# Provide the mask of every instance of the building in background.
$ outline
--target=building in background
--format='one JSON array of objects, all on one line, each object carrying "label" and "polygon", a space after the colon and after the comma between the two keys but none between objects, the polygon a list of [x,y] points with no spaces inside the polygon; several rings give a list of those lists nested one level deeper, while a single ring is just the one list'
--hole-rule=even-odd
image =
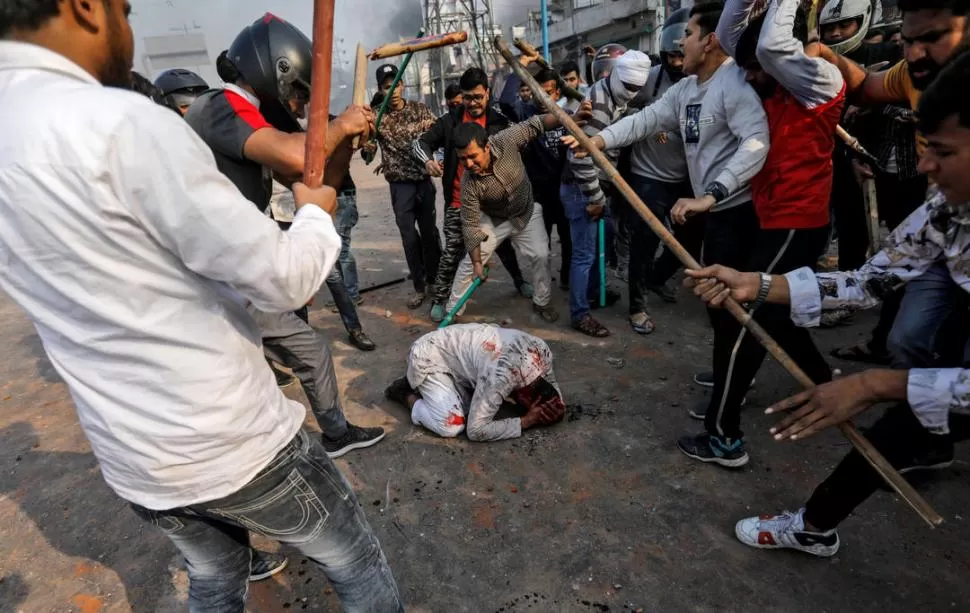
[{"label": "building in background", "polygon": [[422,90],[423,98],[429,106],[442,112],[445,108],[444,91],[447,86],[458,81],[462,73],[470,67],[477,66],[484,68],[488,73],[493,72],[500,62],[492,44],[494,36],[502,33],[502,28],[494,22],[491,0],[421,0],[423,4],[425,31],[428,36],[452,32],[465,31],[469,33],[469,42],[431,51],[416,59],[422,66],[421,73],[428,77]]},{"label": "building in background", "polygon": [[[583,46],[587,44],[597,48],[609,43],[616,43],[648,53],[656,53],[659,48],[659,34],[666,15],[679,8],[693,6],[693,0],[549,0],[548,11],[548,26],[550,53],[555,64],[569,59],[576,59],[584,66]],[[513,27],[512,36],[525,38],[539,49],[542,44],[541,14],[537,0],[531,0],[536,6],[525,22]]]}]

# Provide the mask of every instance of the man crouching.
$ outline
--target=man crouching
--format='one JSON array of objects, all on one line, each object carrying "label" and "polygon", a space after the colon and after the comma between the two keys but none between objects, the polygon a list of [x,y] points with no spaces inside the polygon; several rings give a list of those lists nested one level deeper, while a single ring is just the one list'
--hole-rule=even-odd
[{"label": "man crouching", "polygon": [[[482,324],[455,325],[429,333],[416,341],[409,352],[407,377],[396,380],[386,391],[387,397],[408,407],[414,424],[423,426],[443,437],[457,437],[467,427],[467,436],[474,441],[494,441],[520,437],[522,431],[537,426],[547,426],[561,421],[565,413],[565,405],[553,372],[551,351],[545,342],[524,332]],[[494,419],[508,397],[527,411],[521,418]]]}]

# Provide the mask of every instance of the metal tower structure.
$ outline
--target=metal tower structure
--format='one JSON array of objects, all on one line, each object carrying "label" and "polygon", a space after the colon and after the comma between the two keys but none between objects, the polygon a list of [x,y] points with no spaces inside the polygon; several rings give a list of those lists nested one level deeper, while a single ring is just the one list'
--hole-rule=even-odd
[{"label": "metal tower structure", "polygon": [[502,29],[494,24],[491,0],[424,0],[424,22],[427,35],[433,35],[459,31],[467,31],[469,35],[468,42],[463,44],[432,51],[429,56],[429,73],[433,89],[433,97],[439,106],[443,106],[445,89],[449,84],[457,82],[463,72],[473,66],[479,66],[490,74],[498,65],[498,58],[492,47],[491,40]]}]

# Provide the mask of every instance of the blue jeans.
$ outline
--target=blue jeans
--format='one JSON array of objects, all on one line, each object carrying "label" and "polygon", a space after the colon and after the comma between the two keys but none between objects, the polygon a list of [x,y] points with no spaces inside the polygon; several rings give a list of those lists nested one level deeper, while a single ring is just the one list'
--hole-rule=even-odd
[{"label": "blue jeans", "polygon": [[953,280],[946,265],[938,262],[925,272],[922,276],[907,283],[904,296],[887,342],[893,369],[929,368],[937,363],[938,333],[965,293]]},{"label": "blue jeans", "polygon": [[397,586],[378,542],[351,487],[326,454],[319,438],[303,430],[251,481],[233,494],[220,500],[163,511],[155,511],[131,505],[138,516],[162,530],[181,552],[187,563],[189,578],[189,613],[244,613],[250,567],[249,531],[294,547],[321,566],[337,594],[345,611],[359,613],[397,613],[405,611]]},{"label": "blue jeans", "polygon": [[590,313],[589,296],[599,294],[599,270],[595,268],[597,274],[592,274],[597,258],[598,222],[590,218],[586,210],[588,202],[579,185],[571,184],[563,184],[560,191],[561,198],[569,224],[573,250],[570,271],[570,311],[571,321],[577,322]]},{"label": "blue jeans", "polygon": [[338,207],[334,221],[336,230],[341,239],[341,249],[338,261],[339,272],[350,298],[356,303],[359,299],[359,284],[357,267],[355,259],[351,251],[351,231],[357,225],[359,218],[357,203],[356,191],[345,191],[338,194]]}]

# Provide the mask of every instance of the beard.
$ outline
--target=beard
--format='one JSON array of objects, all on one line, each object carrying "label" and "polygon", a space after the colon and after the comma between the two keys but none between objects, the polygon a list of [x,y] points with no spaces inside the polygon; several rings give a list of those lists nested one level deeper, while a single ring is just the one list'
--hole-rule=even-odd
[{"label": "beard", "polygon": [[[942,67],[938,65],[930,58],[924,58],[907,66],[914,88],[920,91],[925,91],[932,83],[941,71]],[[926,72],[925,76],[919,77],[915,76],[914,72]]]},{"label": "beard", "polygon": [[131,73],[133,54],[131,47],[128,43],[129,37],[126,32],[127,24],[119,24],[116,19],[109,19],[107,31],[108,47],[108,57],[98,74],[98,79],[104,86],[127,88],[131,88]]}]

